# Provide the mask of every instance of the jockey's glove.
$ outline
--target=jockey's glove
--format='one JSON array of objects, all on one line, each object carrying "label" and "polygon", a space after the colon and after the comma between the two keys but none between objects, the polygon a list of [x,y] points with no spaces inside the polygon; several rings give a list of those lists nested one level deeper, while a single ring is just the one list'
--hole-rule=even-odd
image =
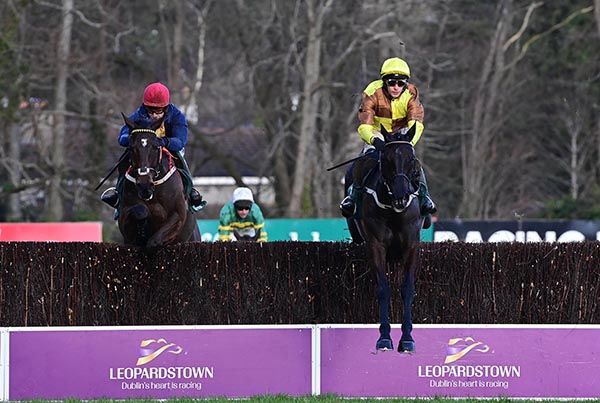
[{"label": "jockey's glove", "polygon": [[385,141],[377,137],[375,137],[372,142],[372,144],[378,152],[379,151],[383,151],[383,150],[385,146]]},{"label": "jockey's glove", "polygon": [[160,139],[160,145],[163,147],[169,148],[168,147],[170,140],[168,137],[163,137],[161,138]]}]

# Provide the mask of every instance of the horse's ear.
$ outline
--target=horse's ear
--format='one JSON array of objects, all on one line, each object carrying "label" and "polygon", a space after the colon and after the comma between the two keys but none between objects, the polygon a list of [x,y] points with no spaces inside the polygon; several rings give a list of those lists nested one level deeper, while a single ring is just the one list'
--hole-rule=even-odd
[{"label": "horse's ear", "polygon": [[380,127],[380,131],[384,137],[385,141],[387,142],[392,141],[392,137],[389,132],[388,132],[384,126],[385,125],[381,125]]},{"label": "horse's ear", "polygon": [[385,136],[387,136],[389,133],[386,129],[384,125],[380,125],[380,132]]},{"label": "horse's ear", "polygon": [[123,118],[125,123],[130,129],[134,127],[134,122],[129,119],[126,115],[121,112],[121,114]]}]

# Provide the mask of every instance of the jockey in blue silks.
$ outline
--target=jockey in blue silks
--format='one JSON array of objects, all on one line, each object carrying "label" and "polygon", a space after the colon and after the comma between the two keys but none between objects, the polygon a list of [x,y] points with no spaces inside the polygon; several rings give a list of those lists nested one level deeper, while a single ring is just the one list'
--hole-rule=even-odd
[{"label": "jockey in blue silks", "polygon": [[[168,88],[162,84],[157,82],[149,85],[144,89],[143,104],[128,118],[137,125],[145,127],[160,120],[162,122],[155,134],[161,139],[162,145],[175,155],[175,164],[181,174],[185,190],[189,197],[191,207],[194,211],[198,211],[204,207],[206,203],[200,194],[193,186],[192,177],[187,163],[184,158],[184,150],[188,137],[188,127],[185,115],[174,105],[169,102],[170,96]],[[101,199],[108,204],[116,209],[115,219],[118,218],[118,206],[122,193],[125,174],[128,167],[126,162],[119,167],[119,176],[116,187],[109,188],[102,194]],[[118,138],[119,145],[129,147],[129,127],[125,124],[121,129]]]}]

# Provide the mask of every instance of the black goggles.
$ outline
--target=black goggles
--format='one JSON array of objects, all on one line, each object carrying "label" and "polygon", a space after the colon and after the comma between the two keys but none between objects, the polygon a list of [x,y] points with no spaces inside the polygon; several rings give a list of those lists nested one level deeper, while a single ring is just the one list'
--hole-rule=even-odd
[{"label": "black goggles", "polygon": [[397,86],[401,87],[405,86],[407,82],[406,80],[398,79],[386,79],[385,82],[388,87],[392,87]]}]

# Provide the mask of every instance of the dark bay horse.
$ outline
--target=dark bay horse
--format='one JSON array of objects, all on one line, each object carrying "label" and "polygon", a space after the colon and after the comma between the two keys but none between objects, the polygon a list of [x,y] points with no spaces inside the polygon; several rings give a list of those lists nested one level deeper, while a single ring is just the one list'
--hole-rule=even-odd
[{"label": "dark bay horse", "polygon": [[420,229],[422,225],[417,191],[420,165],[416,158],[414,149],[410,142],[414,135],[414,129],[405,134],[388,133],[382,128],[386,143],[384,149],[380,154],[378,163],[367,177],[363,193],[357,199],[357,210],[354,218],[347,220],[355,242],[366,242],[370,260],[375,270],[380,321],[380,336],[376,343],[376,350],[393,350],[389,317],[390,298],[391,292],[386,272],[399,266],[403,271],[403,281],[401,291],[403,301],[402,334],[397,352],[415,352],[415,342],[411,335],[412,327],[412,306],[415,290],[415,278],[419,255],[417,247],[420,240]]},{"label": "dark bay horse", "polygon": [[139,127],[123,115],[126,124],[130,130],[128,153],[130,166],[126,173],[121,201],[121,213],[117,222],[125,243],[154,248],[173,243],[202,240],[193,212],[189,210],[182,179],[173,161],[174,157],[166,148],[162,147],[155,131],[160,125],[160,120],[149,127]]}]

